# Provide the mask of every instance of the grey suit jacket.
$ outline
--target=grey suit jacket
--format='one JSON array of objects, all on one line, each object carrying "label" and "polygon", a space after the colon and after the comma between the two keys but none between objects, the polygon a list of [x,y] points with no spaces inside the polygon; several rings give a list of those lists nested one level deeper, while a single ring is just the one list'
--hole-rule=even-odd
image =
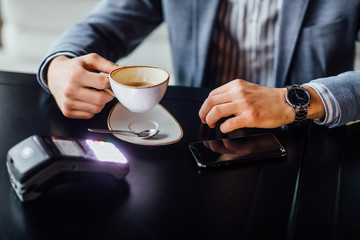
[{"label": "grey suit jacket", "polygon": [[[131,52],[153,30],[163,21],[167,22],[173,56],[177,84],[200,87],[203,79],[211,32],[218,5],[220,0],[103,0],[91,15],[82,22],[67,29],[50,50],[39,69],[49,57],[60,52],[70,52],[77,56],[94,52],[108,59],[115,61]],[[355,50],[355,41],[360,39],[360,0],[284,0],[280,21],[280,33],[275,56],[274,87],[282,87],[286,85],[295,83],[302,84],[313,80],[323,83],[337,99],[341,109],[340,118],[335,127],[360,118],[360,72],[353,71]],[[38,78],[42,77],[39,71]],[[46,88],[42,81],[39,82]]]}]

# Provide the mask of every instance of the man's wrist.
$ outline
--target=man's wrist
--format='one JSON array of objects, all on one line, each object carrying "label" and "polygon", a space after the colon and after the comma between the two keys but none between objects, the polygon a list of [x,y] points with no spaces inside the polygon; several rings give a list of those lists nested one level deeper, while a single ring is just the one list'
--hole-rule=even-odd
[{"label": "man's wrist", "polygon": [[[324,120],[325,114],[325,108],[321,99],[321,98],[315,90],[311,87],[306,85],[302,85],[303,88],[309,93],[311,101],[308,109],[306,119],[313,119],[318,121],[322,121],[323,118]],[[294,110],[292,106],[289,105],[291,104],[286,103],[286,100],[284,101],[287,105],[286,111],[285,113],[289,120],[289,122],[294,122],[295,120],[296,115]],[[284,96],[286,95],[287,89],[288,88],[283,88]]]},{"label": "man's wrist", "polygon": [[77,57],[74,53],[70,52],[58,52],[51,55],[44,59],[40,66],[38,73],[38,80],[40,84],[45,90],[49,92],[47,81],[47,78],[49,66],[53,59],[54,59],[59,56],[65,56],[70,58]]},{"label": "man's wrist", "polygon": [[286,101],[285,96],[287,92],[287,88],[281,88],[281,95],[282,103],[284,106],[284,116],[286,116],[286,121],[287,123],[291,123],[295,121],[295,117],[296,115],[294,110]]},{"label": "man's wrist", "polygon": [[307,119],[315,119],[319,121],[321,121],[325,116],[325,108],[322,101],[320,97],[317,93],[312,87],[305,85],[301,86],[309,93],[311,98],[311,102],[309,108],[307,116]]},{"label": "man's wrist", "polygon": [[55,57],[48,63],[48,68],[46,74],[46,84],[48,84],[49,74],[57,63],[63,61],[65,61],[71,58],[67,57],[69,56],[63,55],[59,55]]}]

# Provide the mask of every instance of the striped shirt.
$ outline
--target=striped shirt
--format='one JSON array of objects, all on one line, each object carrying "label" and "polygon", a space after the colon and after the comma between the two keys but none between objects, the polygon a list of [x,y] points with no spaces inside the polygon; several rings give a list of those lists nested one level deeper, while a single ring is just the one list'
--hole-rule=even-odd
[{"label": "striped shirt", "polygon": [[255,83],[267,86],[276,86],[273,77],[275,44],[277,41],[278,21],[282,4],[282,0],[221,0],[217,16],[214,25],[210,46],[210,53],[207,66],[207,74],[205,80],[205,86],[216,87],[236,78],[240,78]]},{"label": "striped shirt", "polygon": [[[282,4],[282,0],[221,0],[215,21],[210,43],[208,60],[203,85],[205,87],[218,87],[234,79],[243,79],[256,84],[272,87],[276,85],[273,77],[274,67],[275,49],[278,38],[278,25]],[[329,90],[323,84],[319,84],[315,81],[306,84],[313,88],[320,96],[323,102],[326,114],[325,119],[321,122],[316,120],[316,124],[331,125],[336,123],[340,115],[340,108],[338,102]]]}]

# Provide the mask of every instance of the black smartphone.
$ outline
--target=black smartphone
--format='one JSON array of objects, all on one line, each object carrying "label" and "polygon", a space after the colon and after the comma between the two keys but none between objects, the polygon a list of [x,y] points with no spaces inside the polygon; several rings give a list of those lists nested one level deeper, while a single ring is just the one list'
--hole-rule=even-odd
[{"label": "black smartphone", "polygon": [[228,165],[234,163],[242,163],[255,161],[268,159],[283,158],[287,156],[285,148],[281,145],[276,136],[270,133],[265,134],[259,134],[233,138],[225,138],[214,140],[209,140],[190,143],[189,148],[198,166],[204,168],[204,167]]}]

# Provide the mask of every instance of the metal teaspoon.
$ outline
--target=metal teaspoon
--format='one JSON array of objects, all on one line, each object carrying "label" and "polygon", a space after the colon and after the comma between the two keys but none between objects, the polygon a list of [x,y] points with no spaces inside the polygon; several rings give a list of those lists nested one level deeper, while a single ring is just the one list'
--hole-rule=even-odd
[{"label": "metal teaspoon", "polygon": [[130,131],[126,130],[112,130],[102,129],[88,128],[88,131],[93,132],[101,133],[105,133],[118,134],[129,133],[133,134],[142,139],[145,139],[150,138],[158,134],[159,130],[155,129],[148,129],[137,133],[137,132]]}]

